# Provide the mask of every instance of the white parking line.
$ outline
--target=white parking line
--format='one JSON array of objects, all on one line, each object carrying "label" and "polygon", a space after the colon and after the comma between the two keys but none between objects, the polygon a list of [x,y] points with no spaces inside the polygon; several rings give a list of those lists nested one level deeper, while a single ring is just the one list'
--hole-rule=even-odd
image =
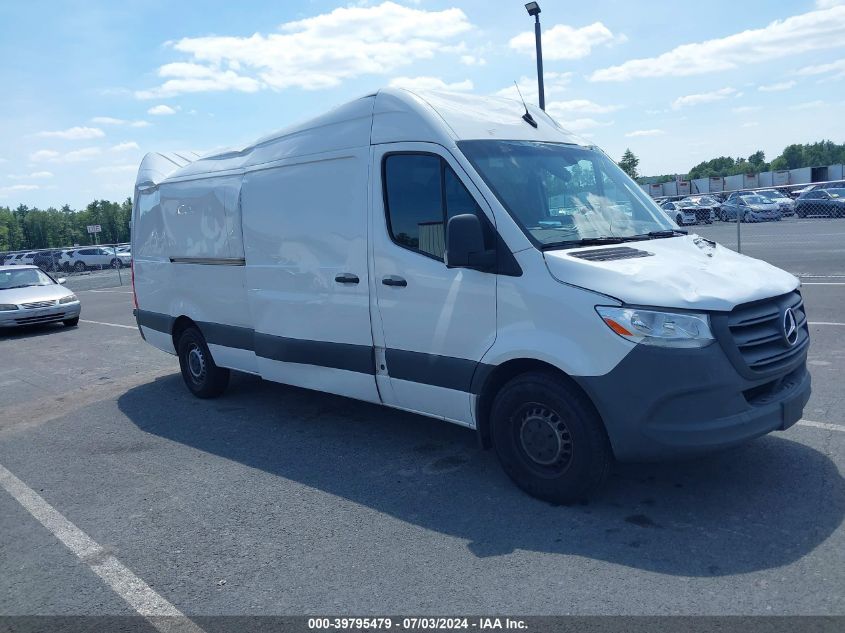
[{"label": "white parking line", "polygon": [[799,425],[818,428],[835,431],[845,432],[845,425],[834,424],[830,423],[824,423],[801,419],[797,424]]},{"label": "white parking line", "polygon": [[837,326],[845,326],[845,323],[831,322],[808,322],[809,325],[818,325]]},{"label": "white parking line", "polygon": [[109,323],[90,320],[86,320],[80,319],[80,322],[92,324],[96,324],[100,325],[137,330],[137,327],[128,325]]},{"label": "white parking line", "polygon": [[140,615],[147,619],[154,627],[163,633],[178,631],[202,633],[202,629],[186,617],[172,604],[156,592],[117,559],[61,514],[33,490],[0,464],[0,484],[10,495],[107,584]]},{"label": "white parking line", "polygon": [[804,282],[800,285],[805,286],[836,286],[845,285],[845,282]]}]

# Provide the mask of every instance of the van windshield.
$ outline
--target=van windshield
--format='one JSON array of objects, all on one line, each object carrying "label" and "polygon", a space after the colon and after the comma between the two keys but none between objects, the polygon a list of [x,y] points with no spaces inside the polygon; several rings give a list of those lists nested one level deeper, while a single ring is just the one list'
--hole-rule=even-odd
[{"label": "van windshield", "polygon": [[677,227],[656,205],[617,165],[598,150],[568,144],[527,141],[496,141],[479,140],[458,142],[459,147],[506,209],[532,240],[541,248],[566,247],[599,241],[615,242],[673,236]]}]

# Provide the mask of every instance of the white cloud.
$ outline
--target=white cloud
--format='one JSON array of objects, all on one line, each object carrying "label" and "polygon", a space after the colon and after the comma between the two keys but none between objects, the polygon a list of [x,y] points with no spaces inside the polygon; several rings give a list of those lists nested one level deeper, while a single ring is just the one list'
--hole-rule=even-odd
[{"label": "white cloud", "polygon": [[100,116],[91,118],[91,122],[102,125],[127,126],[138,128],[152,126],[150,122],[143,120],[128,120],[111,117]]},{"label": "white cloud", "polygon": [[602,114],[616,111],[622,108],[622,106],[616,105],[602,105],[586,99],[576,99],[565,101],[555,101],[547,104],[547,110],[551,113],[556,113],[560,115],[573,112]]},{"label": "white cloud", "polygon": [[6,193],[9,192],[36,190],[40,188],[40,186],[35,184],[17,184],[0,188],[0,192]]},{"label": "white cloud", "polygon": [[38,162],[55,160],[60,156],[59,152],[52,150],[38,150],[30,155],[30,160],[34,162]]},{"label": "white cloud", "polygon": [[749,122],[743,123],[741,127],[746,128],[750,128],[759,126],[759,122],[755,121],[751,121]]},{"label": "white cloud", "polygon": [[42,131],[37,134],[38,137],[49,138],[58,138],[66,140],[83,140],[103,137],[105,134],[101,129],[81,126],[75,126],[65,130],[51,131]]},{"label": "white cloud", "polygon": [[845,4],[845,0],[816,0],[815,4],[818,8],[823,9],[833,7],[838,5]]},{"label": "white cloud", "polygon": [[138,168],[138,164],[124,164],[120,165],[109,165],[97,168],[91,171],[94,174],[104,174],[127,173],[137,172]]},{"label": "white cloud", "polygon": [[392,87],[397,87],[406,88],[412,90],[438,90],[461,91],[468,91],[473,89],[473,82],[470,80],[465,80],[458,82],[448,83],[437,77],[423,76],[417,77],[398,77],[391,80],[389,84]]},{"label": "white cloud", "polygon": [[139,150],[140,148],[138,144],[132,140],[128,142],[123,142],[115,145],[110,148],[111,151],[116,152],[121,152],[131,150]]},{"label": "white cloud", "polygon": [[[543,58],[549,60],[571,60],[578,59],[588,56],[594,47],[620,40],[600,21],[587,26],[578,28],[563,24],[555,25],[543,31]],[[525,31],[512,38],[509,43],[510,48],[522,54],[535,55],[535,35],[533,31]]]},{"label": "white cloud", "polygon": [[830,73],[835,73],[834,78],[840,78],[845,77],[845,59],[841,59],[836,61],[824,64],[814,65],[804,67],[798,70],[797,74],[806,76],[809,75],[818,75]]},{"label": "white cloud", "polygon": [[[571,72],[562,73],[552,72],[546,72],[544,75],[544,90],[547,98],[564,93],[566,88],[570,81],[572,76]],[[536,77],[521,76],[518,82],[519,90],[527,102],[536,103],[538,99],[538,89]],[[511,85],[496,92],[495,95],[509,98],[519,100],[520,96],[515,86]]]},{"label": "white cloud", "polygon": [[807,52],[842,46],[845,41],[845,6],[835,6],[824,10],[813,11],[772,22],[763,28],[746,30],[726,37],[682,45],[655,57],[629,60],[619,65],[597,70],[590,75],[590,81],[623,81],[644,77],[687,76],[728,70],[754,63],[796,55]]},{"label": "white cloud", "polygon": [[151,115],[158,116],[171,115],[175,114],[177,110],[169,106],[164,104],[160,104],[152,107],[147,110],[147,113]]},{"label": "white cloud", "polygon": [[34,162],[73,163],[88,160],[100,154],[102,150],[98,147],[88,147],[68,152],[63,154],[53,150],[40,150],[35,152],[30,155],[30,160]]},{"label": "white cloud", "polygon": [[625,134],[625,136],[630,138],[643,137],[650,137],[663,135],[667,132],[661,129],[645,129],[641,130],[636,130]]},{"label": "white cloud", "polygon": [[461,63],[468,66],[483,66],[487,64],[486,59],[475,55],[462,55],[460,58]]},{"label": "white cloud", "polygon": [[167,80],[155,89],[136,91],[137,98],[167,97],[190,92],[231,90],[253,92],[267,87],[279,90],[287,88],[320,89],[339,85],[343,80],[370,74],[386,74],[419,60],[434,58],[435,54],[459,50],[452,42],[459,35],[473,29],[464,12],[457,8],[434,11],[403,6],[389,1],[376,6],[359,6],[341,7],[313,17],[281,24],[278,32],[267,34],[256,33],[248,37],[228,36],[212,36],[181,39],[171,44],[174,50],[188,55],[189,59],[161,66],[158,74]]},{"label": "white cloud", "polygon": [[758,86],[758,90],[764,92],[772,92],[789,90],[790,89],[797,85],[797,81],[792,80],[765,85]]},{"label": "white cloud", "polygon": [[732,112],[738,114],[744,114],[756,112],[762,110],[762,106],[741,106],[732,108]]},{"label": "white cloud", "polygon": [[826,101],[820,100],[815,100],[797,104],[789,107],[792,110],[799,110],[812,109],[828,105]]},{"label": "white cloud", "polygon": [[38,171],[27,174],[8,174],[7,177],[13,180],[25,180],[44,179],[53,178],[53,173],[46,171]]},{"label": "white cloud", "polygon": [[683,108],[717,101],[725,99],[730,96],[736,94],[736,89],[729,87],[704,93],[694,94],[679,97],[673,101],[671,105],[672,109],[677,110]]}]

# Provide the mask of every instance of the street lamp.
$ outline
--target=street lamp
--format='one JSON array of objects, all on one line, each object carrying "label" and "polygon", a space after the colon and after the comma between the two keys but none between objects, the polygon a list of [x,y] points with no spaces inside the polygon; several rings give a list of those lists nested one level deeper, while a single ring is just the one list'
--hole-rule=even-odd
[{"label": "street lamp", "polygon": [[545,102],[543,72],[542,52],[541,39],[541,29],[539,17],[541,10],[537,2],[528,2],[525,7],[529,15],[535,17],[535,32],[536,52],[538,83],[539,107],[545,111]]}]

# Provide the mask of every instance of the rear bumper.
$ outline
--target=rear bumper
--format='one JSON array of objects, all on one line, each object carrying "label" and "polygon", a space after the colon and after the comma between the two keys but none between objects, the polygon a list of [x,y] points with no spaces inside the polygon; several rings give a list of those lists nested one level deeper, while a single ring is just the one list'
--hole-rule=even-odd
[{"label": "rear bumper", "polygon": [[788,429],[800,419],[811,392],[811,379],[806,367],[806,352],[777,376],[759,380],[748,380],[739,374],[717,343],[702,349],[686,350],[637,347],[609,374],[599,377],[582,377],[577,379],[593,400],[605,423],[615,455],[621,461],[663,460],[688,456],[731,447],[773,431]]},{"label": "rear bumper", "polygon": [[22,309],[0,312],[0,327],[21,327],[46,323],[58,322],[79,317],[81,310],[81,305],[79,301],[72,303],[53,306],[48,308],[30,309]]}]

